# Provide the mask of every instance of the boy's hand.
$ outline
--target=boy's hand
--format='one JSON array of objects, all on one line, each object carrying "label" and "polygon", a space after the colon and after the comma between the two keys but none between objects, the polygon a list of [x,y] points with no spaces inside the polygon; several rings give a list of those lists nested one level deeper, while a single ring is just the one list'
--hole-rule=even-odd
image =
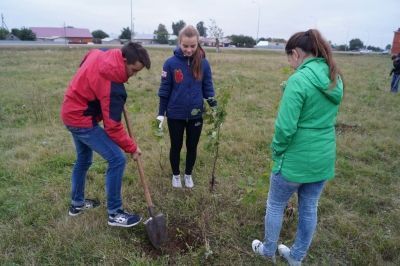
[{"label": "boy's hand", "polygon": [[136,150],[132,155],[133,159],[136,161],[139,157],[139,155],[140,157],[142,153],[140,148],[138,146]]},{"label": "boy's hand", "polygon": [[164,116],[157,116],[156,118],[159,122],[159,127],[161,130],[162,126],[164,120]]}]

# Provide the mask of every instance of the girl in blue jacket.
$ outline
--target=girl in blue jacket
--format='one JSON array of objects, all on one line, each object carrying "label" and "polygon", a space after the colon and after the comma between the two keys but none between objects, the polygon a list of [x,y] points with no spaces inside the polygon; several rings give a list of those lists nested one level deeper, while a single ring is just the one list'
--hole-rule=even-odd
[{"label": "girl in blue jacket", "polygon": [[192,170],[196,159],[197,147],[201,133],[203,122],[202,115],[204,108],[204,98],[212,108],[216,107],[217,102],[214,98],[214,90],[210,65],[205,57],[205,53],[199,43],[199,33],[195,27],[188,25],[181,30],[178,37],[179,45],[174,51],[174,56],[167,59],[163,66],[161,77],[161,83],[158,94],[160,98],[158,118],[161,127],[165,116],[167,119],[168,126],[171,143],[170,152],[170,161],[173,174],[172,179],[172,186],[176,188],[181,188],[182,186],[179,165],[184,132],[186,129],[186,146],[187,150],[184,180],[186,188],[192,188],[194,185],[192,177]]}]

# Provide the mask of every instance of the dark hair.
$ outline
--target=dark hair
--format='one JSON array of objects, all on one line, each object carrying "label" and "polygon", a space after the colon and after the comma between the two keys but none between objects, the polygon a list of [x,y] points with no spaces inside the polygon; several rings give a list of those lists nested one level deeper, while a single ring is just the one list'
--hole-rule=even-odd
[{"label": "dark hair", "polygon": [[193,55],[192,68],[192,73],[196,80],[200,80],[202,79],[202,75],[201,62],[204,57],[205,59],[205,52],[201,46],[199,42],[199,38],[200,36],[198,31],[195,27],[191,25],[186,25],[179,33],[179,43],[180,43],[183,36],[185,36],[190,38],[196,36],[197,38],[198,45],[196,50]]},{"label": "dark hair", "polygon": [[286,45],[285,50],[288,55],[292,54],[292,50],[296,48],[300,48],[307,54],[311,54],[316,57],[320,57],[325,59],[329,67],[329,75],[331,82],[330,86],[331,88],[336,86],[338,75],[342,76],[333,58],[331,47],[328,42],[324,39],[318,30],[314,29],[309,29],[308,31],[302,32],[298,32],[291,36]]},{"label": "dark hair", "polygon": [[123,57],[127,60],[127,64],[134,64],[138,61],[144,65],[147,69],[150,69],[151,63],[147,50],[140,45],[139,43],[129,42],[128,42],[121,48],[122,54]]}]

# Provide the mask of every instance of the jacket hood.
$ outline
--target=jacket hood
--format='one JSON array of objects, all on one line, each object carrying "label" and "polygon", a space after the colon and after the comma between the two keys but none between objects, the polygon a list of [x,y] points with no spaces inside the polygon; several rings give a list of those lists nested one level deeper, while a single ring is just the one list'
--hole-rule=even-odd
[{"label": "jacket hood", "polygon": [[182,59],[188,58],[184,56],[183,52],[180,47],[176,47],[174,50],[174,55],[179,58]]},{"label": "jacket hood", "polygon": [[331,81],[329,77],[329,68],[324,58],[316,57],[311,57],[313,58],[308,58],[298,67],[296,71],[303,73],[308,80],[321,92],[332,102],[337,105],[341,102],[343,94],[343,83],[339,75],[338,77],[336,85],[334,88],[330,88]]},{"label": "jacket hood", "polygon": [[126,72],[125,63],[123,59],[121,50],[117,49],[111,49],[106,51],[99,51],[100,53],[98,57],[98,64],[100,75],[107,79],[117,83],[124,83],[129,79]]}]

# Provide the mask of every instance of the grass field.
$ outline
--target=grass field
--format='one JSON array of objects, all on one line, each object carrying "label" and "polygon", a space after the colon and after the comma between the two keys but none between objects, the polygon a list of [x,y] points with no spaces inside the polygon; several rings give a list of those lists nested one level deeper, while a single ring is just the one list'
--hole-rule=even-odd
[{"label": "grass field", "polygon": [[[152,60],[152,70],[141,72],[126,85],[129,97],[127,103],[137,140],[142,150],[145,172],[150,184],[154,202],[158,209],[168,217],[170,241],[163,252],[152,250],[143,225],[130,229],[111,228],[107,224],[104,187],[104,174],[107,164],[97,155],[87,177],[86,196],[100,198],[102,207],[77,217],[69,217],[67,211],[69,203],[70,176],[75,157],[72,139],[60,121],[59,110],[65,89],[87,48],[0,48],[0,265],[130,264],[134,265],[167,264],[190,265],[261,265],[266,262],[252,253],[251,240],[263,237],[263,222],[271,162],[269,146],[272,137],[274,120],[281,93],[279,84],[288,78],[286,56],[280,52],[226,50],[218,54],[211,50],[207,54],[213,70],[215,88],[229,92],[231,96],[227,109],[228,115],[222,129],[222,137],[216,175],[218,183],[214,194],[209,191],[213,155],[205,150],[206,135],[200,139],[198,158],[194,171],[195,190],[172,190],[170,183],[170,168],[167,154],[168,138],[161,145],[153,135],[151,125],[157,113],[158,103],[157,93],[163,60],[171,55],[171,49],[149,49]],[[346,81],[345,96],[338,118],[337,134],[338,150],[336,178],[328,183],[320,202],[318,228],[309,253],[304,261],[304,265],[400,265],[400,169],[399,165],[400,151],[400,95],[389,94],[389,74],[391,63],[389,56],[367,55],[335,55]],[[124,178],[123,190],[124,208],[147,216],[145,201],[135,165],[129,162]],[[280,241],[290,244],[295,237],[296,217],[285,220]],[[277,265],[285,265],[281,259]]]}]

